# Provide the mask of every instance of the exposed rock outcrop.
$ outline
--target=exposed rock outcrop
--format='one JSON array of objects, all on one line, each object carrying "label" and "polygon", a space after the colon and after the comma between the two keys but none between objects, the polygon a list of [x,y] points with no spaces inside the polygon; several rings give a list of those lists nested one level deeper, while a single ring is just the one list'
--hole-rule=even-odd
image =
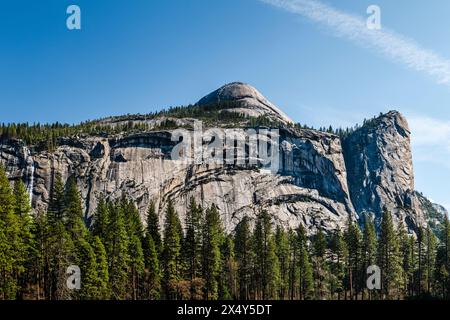
[{"label": "exposed rock outcrop", "polygon": [[[204,205],[216,204],[221,211],[226,228],[230,231],[244,215],[254,216],[260,209],[267,209],[277,222],[285,226],[296,227],[302,222],[311,231],[320,226],[330,231],[343,226],[349,213],[354,214],[347,189],[344,160],[341,152],[339,139],[334,136],[309,130],[286,130],[281,134],[282,148],[282,164],[277,176],[255,167],[204,164],[200,165],[188,164],[170,159],[170,151],[174,144],[170,139],[170,132],[153,132],[130,137],[109,139],[91,138],[85,140],[81,143],[74,140],[68,145],[60,146],[56,152],[36,154],[33,158],[36,165],[33,204],[37,211],[43,211],[47,208],[50,190],[55,172],[59,172],[65,181],[71,174],[77,178],[84,202],[87,218],[92,215],[96,207],[98,195],[104,192],[110,199],[118,198],[125,194],[136,200],[143,215],[150,200],[154,200],[161,213],[169,198],[174,200],[175,206],[183,219],[190,197],[194,196]],[[0,148],[0,153],[9,170],[11,179],[18,179],[26,174],[26,162],[20,148],[5,145]]]},{"label": "exposed rock outcrop", "polygon": [[[378,223],[384,207],[394,212],[397,222],[403,221],[413,232],[418,225],[426,224],[426,215],[414,190],[414,179],[410,146],[410,134],[406,120],[397,112],[391,112],[367,123],[344,139],[342,145],[339,136],[308,129],[298,129],[289,125],[292,121],[251,86],[240,83],[232,83],[219,89],[200,100],[198,104],[205,106],[227,100],[226,111],[238,112],[254,117],[263,115],[283,124],[280,130],[278,172],[274,174],[257,165],[247,165],[191,164],[171,159],[171,152],[176,143],[171,140],[172,130],[150,131],[129,135],[123,134],[108,136],[74,137],[61,139],[55,152],[38,152],[31,155],[27,147],[21,141],[4,141],[0,147],[0,162],[5,166],[10,180],[25,179],[33,196],[32,204],[36,211],[46,211],[49,195],[55,174],[59,172],[65,181],[71,175],[76,176],[82,195],[86,215],[89,219],[95,211],[99,194],[104,193],[111,200],[127,195],[136,201],[143,216],[151,199],[154,201],[162,217],[167,201],[172,198],[183,222],[190,197],[194,196],[204,207],[215,203],[220,210],[226,230],[232,230],[244,215],[253,216],[261,209],[267,210],[277,223],[295,228],[301,223],[312,233],[319,227],[326,230],[343,229],[349,216],[356,220],[366,214],[374,215]],[[192,124],[192,119],[177,119],[177,124]],[[105,119],[102,123],[108,125],[110,120]]]},{"label": "exposed rock outcrop", "polygon": [[375,216],[377,222],[379,222],[384,208],[394,213],[394,219],[397,223],[401,221],[407,225],[409,229],[414,230],[416,226],[425,223],[423,214],[418,205],[414,190],[414,177],[412,157],[410,145],[410,131],[406,119],[399,113],[395,111],[391,112],[369,121],[343,140],[344,154],[347,170],[348,184],[353,205],[360,216],[367,214],[371,214]]},{"label": "exposed rock outcrop", "polygon": [[224,102],[227,106],[223,111],[234,112],[240,113],[252,117],[265,116],[273,120],[279,121],[283,123],[293,123],[293,121],[279,109],[265,98],[260,92],[250,85],[239,82],[235,82],[226,85],[209,94],[197,102],[198,105],[216,105]]},{"label": "exposed rock outcrop", "polygon": [[422,212],[424,213],[425,219],[430,227],[436,234],[440,234],[442,230],[441,228],[444,222],[445,218],[449,214],[447,210],[441,205],[432,202],[428,199],[421,193],[415,191],[415,196],[418,200],[418,204]]}]

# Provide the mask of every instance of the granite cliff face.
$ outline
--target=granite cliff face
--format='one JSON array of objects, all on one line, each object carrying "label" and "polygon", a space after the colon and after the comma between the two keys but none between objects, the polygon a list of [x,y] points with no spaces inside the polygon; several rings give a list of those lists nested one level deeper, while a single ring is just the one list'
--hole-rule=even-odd
[{"label": "granite cliff face", "polygon": [[406,119],[398,112],[392,111],[368,122],[343,140],[343,151],[347,170],[348,184],[353,205],[360,216],[366,214],[373,214],[378,220],[381,216],[384,208],[394,213],[394,220],[404,222],[408,228],[413,229],[425,220],[414,191],[414,176],[412,158],[410,146],[410,131]]},{"label": "granite cliff face", "polygon": [[[191,164],[171,159],[171,152],[176,143],[171,140],[173,130],[147,130],[140,133],[97,136],[71,137],[60,139],[58,148],[53,152],[32,152],[32,146],[26,146],[20,141],[3,141],[0,147],[0,161],[5,167],[11,180],[24,179],[29,187],[33,206],[37,212],[46,210],[53,179],[57,171],[66,179],[71,175],[76,176],[84,201],[86,219],[90,220],[95,210],[99,194],[104,193],[112,200],[126,194],[136,201],[143,217],[151,199],[155,202],[161,216],[168,200],[172,198],[183,222],[189,199],[193,196],[205,206],[215,204],[219,207],[225,227],[230,231],[245,214],[252,217],[261,209],[266,209],[280,225],[295,227],[302,223],[311,233],[319,227],[329,230],[344,227],[349,215],[355,220],[368,213],[379,219],[384,207],[394,211],[397,223],[401,221],[413,232],[418,225],[426,224],[424,208],[420,206],[415,193],[408,126],[405,119],[397,112],[391,112],[367,123],[344,139],[335,135],[314,130],[297,128],[291,124],[291,120],[260,94],[256,89],[242,83],[232,83],[210,94],[199,101],[197,105],[204,106],[227,101],[227,110],[253,117],[264,116],[281,124],[279,144],[279,169],[276,175],[256,165]],[[194,119],[172,119],[178,125],[188,126]],[[148,123],[149,128],[155,127],[162,119],[140,120]],[[102,124],[110,124],[110,120],[104,120]]]}]

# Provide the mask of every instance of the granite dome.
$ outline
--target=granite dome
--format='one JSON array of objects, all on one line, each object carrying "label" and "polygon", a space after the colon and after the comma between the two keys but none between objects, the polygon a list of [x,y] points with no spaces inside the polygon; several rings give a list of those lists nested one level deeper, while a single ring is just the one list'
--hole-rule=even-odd
[{"label": "granite dome", "polygon": [[196,103],[199,105],[208,105],[226,103],[224,109],[229,112],[235,112],[253,117],[266,116],[272,120],[279,121],[283,123],[294,123],[291,119],[277,107],[269,101],[256,89],[250,85],[240,82],[234,82],[225,85],[202,98]]}]

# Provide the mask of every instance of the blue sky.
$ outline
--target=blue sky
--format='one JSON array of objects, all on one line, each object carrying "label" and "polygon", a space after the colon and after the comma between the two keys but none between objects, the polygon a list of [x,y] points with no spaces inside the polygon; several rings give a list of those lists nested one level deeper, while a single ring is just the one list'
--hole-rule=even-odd
[{"label": "blue sky", "polygon": [[[31,1],[2,1],[0,15],[0,122],[51,122],[56,121],[72,123],[112,115],[148,112],[174,105],[193,103],[205,94],[228,82],[241,81],[252,84],[296,121],[316,126],[348,126],[394,108],[406,115],[412,128],[416,187],[435,201],[450,207],[449,191],[450,169],[450,83],[443,83],[427,69],[405,64],[405,58],[395,59],[363,39],[357,41],[310,16],[283,8],[258,0],[167,0],[161,1],[129,0],[59,0]],[[381,8],[383,30],[406,37],[444,62],[450,59],[450,2],[446,0],[423,1],[391,0],[345,0],[320,2],[343,13],[366,18],[366,8],[373,3]],[[82,31],[69,31],[66,27],[66,8],[71,4],[79,5],[82,12]]]}]

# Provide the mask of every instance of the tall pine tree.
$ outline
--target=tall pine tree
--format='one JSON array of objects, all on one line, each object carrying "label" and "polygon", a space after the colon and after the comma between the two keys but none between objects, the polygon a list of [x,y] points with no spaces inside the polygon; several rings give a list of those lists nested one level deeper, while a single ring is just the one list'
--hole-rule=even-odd
[{"label": "tall pine tree", "polygon": [[401,277],[402,270],[399,249],[399,244],[397,234],[394,227],[391,213],[386,209],[384,209],[380,231],[380,236],[378,250],[378,265],[381,270],[381,291],[385,299],[393,298],[398,291],[397,291],[402,280]]},{"label": "tall pine tree", "polygon": [[[363,237],[362,246],[362,256],[363,262],[362,271],[363,273],[367,272],[368,267],[376,264],[377,254],[377,237],[376,232],[375,225],[372,218],[368,216],[365,216],[364,223]],[[363,286],[362,295],[363,299],[365,299],[365,295],[366,291]],[[368,290],[368,294],[370,300],[372,297],[372,291]]]},{"label": "tall pine tree", "polygon": [[108,259],[108,268],[112,298],[116,300],[121,300],[129,298],[128,283],[128,276],[130,268],[129,241],[125,223],[125,219],[122,206],[117,202],[113,204],[109,203],[109,222],[106,236],[107,242],[106,248]]},{"label": "tall pine tree", "polygon": [[429,226],[425,229],[425,241],[426,247],[425,264],[425,268],[424,273],[425,271],[426,287],[427,295],[431,297],[435,279],[436,256],[437,240],[433,232]]},{"label": "tall pine tree", "polygon": [[330,291],[333,299],[337,297],[338,301],[342,299],[345,288],[345,279],[347,268],[346,264],[348,260],[348,251],[346,243],[342,234],[340,230],[336,230],[333,234],[331,240],[330,246],[331,256],[330,258],[331,262],[330,271],[333,276],[333,280],[331,283]]},{"label": "tall pine tree", "polygon": [[18,289],[17,274],[21,272],[22,266],[15,263],[17,259],[20,259],[22,242],[20,238],[20,225],[18,217],[14,213],[14,196],[10,184],[3,167],[0,167],[0,299],[4,299],[8,300],[16,298]]},{"label": "tall pine tree", "polygon": [[177,299],[179,296],[179,291],[178,286],[182,276],[181,259],[181,243],[183,236],[181,228],[181,224],[177,213],[173,205],[172,201],[169,200],[166,211],[164,234],[164,241],[162,257],[164,268],[164,276],[163,280],[165,299]]},{"label": "tall pine tree", "polygon": [[221,270],[221,254],[220,249],[223,239],[223,233],[219,213],[216,207],[213,205],[206,210],[203,234],[203,250],[202,248],[203,256],[203,278],[205,282],[204,297],[207,300],[216,300],[219,296],[218,277]]},{"label": "tall pine tree", "polygon": [[250,285],[251,279],[253,258],[252,243],[249,217],[245,216],[237,225],[235,229],[235,237],[234,241],[235,253],[237,264],[237,272],[239,287],[239,299],[246,300],[250,299],[251,290]]},{"label": "tall pine tree", "polygon": [[345,233],[345,239],[348,250],[347,273],[347,288],[349,291],[350,299],[357,299],[359,291],[361,288],[362,277],[361,258],[361,241],[362,236],[358,225],[353,221],[351,216],[349,215],[347,223],[347,229]]},{"label": "tall pine tree", "polygon": [[92,246],[96,259],[97,275],[96,282],[97,294],[96,298],[101,300],[105,300],[110,299],[111,295],[109,285],[109,276],[107,255],[105,247],[102,242],[101,238],[98,236],[94,236]]},{"label": "tall pine tree", "polygon": [[234,243],[231,235],[224,235],[222,243],[220,248],[221,256],[221,276],[218,277],[219,281],[219,300],[230,300],[237,297],[236,278],[236,273],[237,269],[234,250]]},{"label": "tall pine tree", "polygon": [[201,278],[202,274],[202,235],[203,231],[202,229],[203,211],[201,207],[197,205],[194,198],[191,198],[190,204],[186,214],[186,219],[185,223],[186,227],[186,234],[184,242],[185,245],[183,254],[185,258],[187,269],[187,277],[191,283],[191,298],[192,300],[197,289],[196,288],[197,279]]},{"label": "tall pine tree", "polygon": [[287,234],[281,226],[276,226],[275,239],[276,253],[279,261],[280,271],[280,276],[278,297],[281,299],[285,299],[288,297],[289,285],[289,275],[290,253],[289,240]]},{"label": "tall pine tree", "polygon": [[313,270],[310,256],[308,246],[308,240],[305,228],[301,225],[296,229],[295,241],[294,245],[297,249],[298,254],[298,258],[294,260],[294,267],[297,266],[298,270],[298,298],[301,300],[305,300],[313,298],[314,285]]},{"label": "tall pine tree", "polygon": [[16,277],[19,282],[19,295],[22,300],[26,297],[24,295],[28,293],[31,288],[29,286],[33,281],[33,277],[31,273],[34,262],[37,258],[36,245],[35,239],[33,233],[34,224],[31,214],[32,209],[30,203],[29,195],[25,186],[21,180],[15,182],[14,187],[14,211],[19,224],[19,234],[18,245],[16,255]]},{"label": "tall pine tree", "polygon": [[267,211],[261,211],[257,217],[253,238],[255,255],[255,275],[257,287],[257,297],[264,299],[273,299],[277,298],[279,278],[279,263],[275,249],[275,240],[273,236],[273,230],[271,218]]},{"label": "tall pine tree", "polygon": [[160,265],[159,261],[158,254],[155,244],[151,235],[147,232],[145,239],[144,251],[145,265],[146,270],[145,274],[144,297],[150,300],[156,300],[160,298],[161,284],[161,276]]},{"label": "tall pine tree", "polygon": [[414,254],[414,238],[406,233],[406,229],[403,224],[400,224],[398,230],[398,237],[400,248],[400,259],[402,267],[402,284],[404,288],[404,293],[407,297],[411,297],[414,292],[414,263],[415,259]]},{"label": "tall pine tree", "polygon": [[327,268],[326,258],[327,248],[327,243],[325,235],[323,231],[319,229],[316,234],[313,238],[313,259],[314,267],[315,289],[315,294],[316,298],[321,300],[326,298],[327,286],[326,288]]},{"label": "tall pine tree", "polygon": [[437,251],[436,264],[436,269],[437,291],[439,296],[444,299],[450,299],[450,224],[449,219],[445,215],[444,220],[440,232],[439,240],[440,238],[440,244]]},{"label": "tall pine tree", "polygon": [[161,234],[159,228],[159,219],[158,214],[156,210],[155,205],[153,201],[150,201],[150,203],[147,212],[147,218],[146,220],[147,224],[146,228],[147,232],[152,238],[154,242],[156,250],[157,250],[158,254],[161,254],[162,250],[162,243]]},{"label": "tall pine tree", "polygon": [[104,241],[106,236],[109,222],[109,213],[107,204],[104,196],[101,194],[98,200],[98,204],[94,215],[92,224],[91,228],[93,236],[97,236],[101,238],[100,239]]}]

